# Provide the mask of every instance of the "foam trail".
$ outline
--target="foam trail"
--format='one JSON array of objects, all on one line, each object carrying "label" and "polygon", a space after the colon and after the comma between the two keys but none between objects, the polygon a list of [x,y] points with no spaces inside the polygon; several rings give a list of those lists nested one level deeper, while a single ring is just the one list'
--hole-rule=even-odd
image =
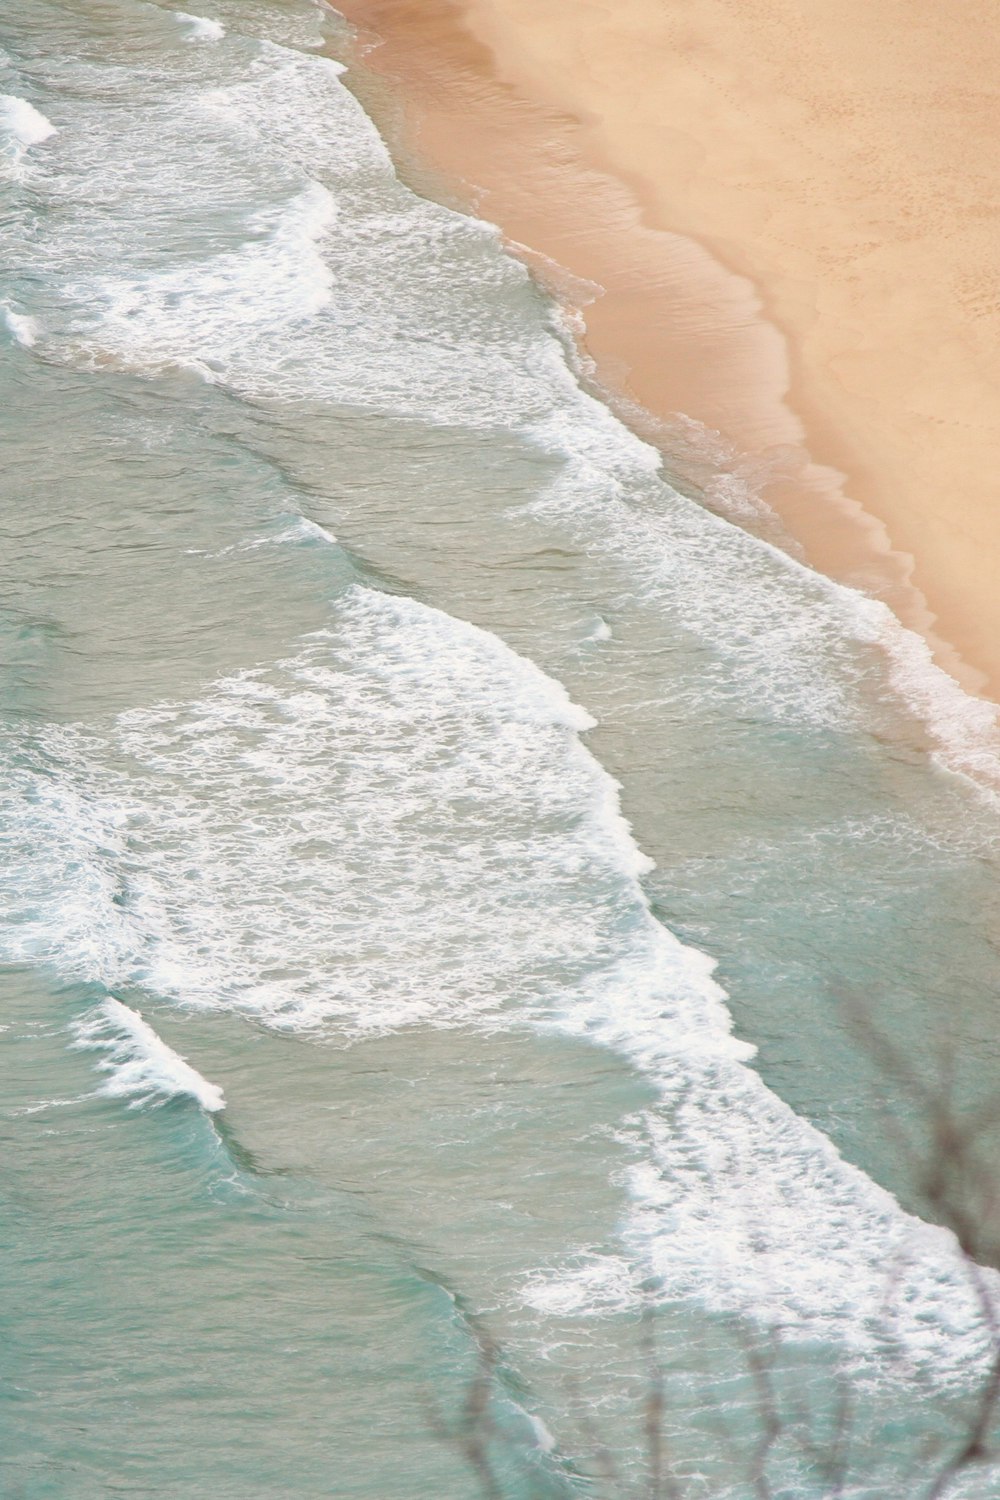
[{"label": "foam trail", "polygon": [[110,1096],[129,1099],[131,1109],[146,1104],[160,1105],[171,1099],[186,1096],[194,1099],[208,1114],[220,1111],[226,1106],[222,1089],[208,1081],[165,1043],[139,1013],[112,996],[74,1024],[76,1048],[97,1050],[105,1054],[97,1066],[108,1075],[99,1092]]},{"label": "foam trail", "polygon": [[175,11],[174,16],[185,26],[187,34],[185,40],[189,42],[221,40],[225,35],[225,27],[219,22],[213,19],[196,16],[182,11]]}]

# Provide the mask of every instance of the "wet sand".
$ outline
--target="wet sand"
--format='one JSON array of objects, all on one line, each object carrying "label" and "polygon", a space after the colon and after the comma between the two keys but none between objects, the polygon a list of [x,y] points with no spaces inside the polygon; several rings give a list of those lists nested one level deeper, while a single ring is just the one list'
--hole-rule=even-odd
[{"label": "wet sand", "polygon": [[887,0],[811,0],[807,14],[788,0],[689,0],[683,7],[636,0],[347,0],[338,7],[361,29],[367,64],[388,77],[405,110],[404,132],[415,159],[440,169],[438,188],[496,222],[586,323],[580,335],[603,383],[661,420],[664,446],[712,504],[766,533],[769,525],[752,506],[755,492],[777,513],[790,543],[814,566],[882,597],[930,640],[939,661],[968,685],[1000,695],[1000,278],[996,252],[1000,194],[1000,41],[984,4],[970,0],[955,35],[942,14]]}]

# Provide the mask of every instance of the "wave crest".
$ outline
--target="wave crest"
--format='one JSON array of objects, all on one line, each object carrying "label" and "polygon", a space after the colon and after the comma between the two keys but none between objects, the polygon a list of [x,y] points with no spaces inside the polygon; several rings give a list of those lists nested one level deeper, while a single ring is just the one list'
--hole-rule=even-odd
[{"label": "wave crest", "polygon": [[226,1106],[222,1089],[207,1080],[182,1057],[167,1045],[137,1011],[113,997],[109,997],[73,1024],[75,1048],[102,1052],[98,1068],[107,1075],[99,1091],[107,1096],[129,1099],[131,1109],[145,1105],[161,1105],[174,1098],[189,1097],[208,1113],[220,1112]]}]

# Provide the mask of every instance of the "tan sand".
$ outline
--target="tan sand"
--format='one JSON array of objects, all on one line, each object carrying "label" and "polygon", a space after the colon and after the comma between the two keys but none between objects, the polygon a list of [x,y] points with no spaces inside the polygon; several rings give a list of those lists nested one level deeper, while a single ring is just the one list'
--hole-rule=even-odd
[{"label": "tan sand", "polygon": [[718,431],[814,565],[878,594],[933,642],[938,659],[965,682],[1000,696],[1000,33],[986,0],[967,0],[958,8],[917,0],[487,0],[347,0],[338,7],[386,42],[368,58],[401,89],[417,154],[466,183],[466,196],[512,238],[605,290],[585,308],[585,342],[602,378],[662,418],[679,411]]}]

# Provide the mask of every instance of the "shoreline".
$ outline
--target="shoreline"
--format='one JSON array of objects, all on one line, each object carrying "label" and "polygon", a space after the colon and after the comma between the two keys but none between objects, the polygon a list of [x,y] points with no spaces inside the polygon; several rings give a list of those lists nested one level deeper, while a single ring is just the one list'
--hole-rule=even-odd
[{"label": "shoreline", "polygon": [[[798,295],[805,324],[818,315],[801,289],[749,269],[740,241],[696,234],[641,159],[620,165],[624,130],[617,135],[587,107],[584,82],[570,89],[556,67],[547,75],[530,48],[540,37],[551,48],[569,29],[554,0],[534,0],[529,19],[519,17],[525,0],[423,0],[419,11],[392,0],[344,0],[339,8],[359,34],[356,46],[367,70],[391,85],[400,133],[416,174],[433,178],[436,195],[498,224],[509,243],[573,315],[582,348],[611,402],[632,409],[632,424],[663,447],[669,468],[727,517],[778,542],[817,570],[887,602],[900,620],[928,640],[937,662],[969,691],[1000,696],[1000,589],[993,599],[990,558],[1000,558],[1000,516],[952,504],[952,516],[934,516],[916,503],[887,504],[886,489],[900,490],[894,453],[837,401],[821,402],[807,342],[783,314]],[[594,0],[575,17],[573,63],[601,36],[601,4]],[[616,15],[646,18],[651,0],[624,0]],[[937,544],[943,525],[953,542],[944,558]],[[989,453],[977,453],[979,472],[990,472]],[[599,98],[611,110],[612,91],[605,87]],[[958,567],[973,552],[979,567]],[[630,120],[627,89],[621,117]],[[919,454],[903,454],[915,470]]]}]

